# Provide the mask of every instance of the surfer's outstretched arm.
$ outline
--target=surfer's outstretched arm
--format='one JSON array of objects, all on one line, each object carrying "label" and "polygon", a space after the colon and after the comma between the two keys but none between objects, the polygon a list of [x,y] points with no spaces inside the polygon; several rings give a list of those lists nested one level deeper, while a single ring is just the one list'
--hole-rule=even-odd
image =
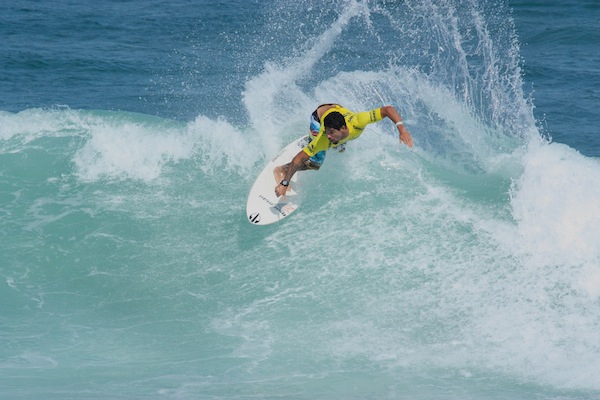
[{"label": "surfer's outstretched arm", "polygon": [[290,163],[275,168],[275,179],[277,180],[278,184],[275,189],[275,193],[279,196],[285,195],[288,187],[281,184],[281,182],[285,181],[289,182],[297,171],[307,169],[305,163],[310,157],[302,149],[292,160]]},{"label": "surfer's outstretched arm", "polygon": [[385,106],[381,108],[381,114],[383,118],[387,117],[395,123],[398,129],[400,141],[407,145],[409,147],[413,148],[413,142],[412,138],[410,134],[404,125],[400,116],[396,109],[392,106]]}]

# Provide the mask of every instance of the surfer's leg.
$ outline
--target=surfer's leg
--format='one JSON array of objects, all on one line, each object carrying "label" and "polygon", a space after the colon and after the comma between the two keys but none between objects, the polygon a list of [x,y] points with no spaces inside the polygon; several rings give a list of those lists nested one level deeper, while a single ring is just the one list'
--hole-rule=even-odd
[{"label": "surfer's leg", "polygon": [[318,152],[315,156],[309,158],[304,164],[305,169],[310,170],[319,170],[323,163],[325,159],[326,153],[326,151],[320,151],[322,152]]},{"label": "surfer's leg", "polygon": [[311,115],[310,118],[309,132],[310,140],[315,137],[318,136],[320,129],[320,123],[317,111],[316,109]]}]

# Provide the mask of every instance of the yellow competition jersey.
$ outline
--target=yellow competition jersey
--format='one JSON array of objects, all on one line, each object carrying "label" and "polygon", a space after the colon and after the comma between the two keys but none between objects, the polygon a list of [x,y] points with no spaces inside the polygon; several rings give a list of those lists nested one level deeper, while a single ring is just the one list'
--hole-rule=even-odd
[{"label": "yellow competition jersey", "polygon": [[[326,150],[332,147],[336,147],[338,145],[357,138],[361,135],[368,124],[382,120],[381,109],[379,108],[363,112],[355,113],[343,107],[335,106],[325,112],[321,118],[321,125],[319,134],[302,150],[311,157],[322,151]],[[345,139],[341,140],[336,144],[331,143],[325,134],[324,119],[330,112],[338,112],[342,114],[346,122],[349,131],[349,135]]]}]

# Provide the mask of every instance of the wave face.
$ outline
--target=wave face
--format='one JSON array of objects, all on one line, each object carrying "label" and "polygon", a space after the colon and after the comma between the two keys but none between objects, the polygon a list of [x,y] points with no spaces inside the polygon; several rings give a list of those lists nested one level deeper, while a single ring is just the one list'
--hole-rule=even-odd
[{"label": "wave face", "polygon": [[[0,218],[1,390],[6,398],[187,398],[507,398],[594,398],[600,391],[597,372],[600,368],[600,165],[597,158],[586,157],[565,144],[552,143],[538,127],[531,98],[524,91],[520,46],[509,6],[502,1],[313,1],[250,3],[239,9],[224,3],[236,18],[222,20],[222,10],[207,2],[199,7],[207,16],[189,39],[188,58],[175,78],[188,84],[186,93],[156,117],[150,113],[55,106],[0,112]],[[319,173],[306,172],[303,205],[293,216],[274,226],[255,227],[245,221],[245,199],[256,175],[277,150],[307,130],[309,113],[322,102],[338,102],[358,112],[388,103],[397,106],[416,142],[413,151],[399,144],[394,125],[385,121],[371,126],[341,154],[332,153]],[[194,79],[207,61],[224,63],[209,78],[223,81],[216,96],[214,86],[193,89]],[[200,33],[224,38],[242,53],[220,57],[222,48],[202,44]],[[200,109],[193,118],[175,118],[173,108]],[[162,90],[174,82],[171,76],[150,89]],[[192,7],[182,0],[169,7]],[[234,71],[242,85],[229,82]],[[165,22],[175,10],[164,9]]]}]

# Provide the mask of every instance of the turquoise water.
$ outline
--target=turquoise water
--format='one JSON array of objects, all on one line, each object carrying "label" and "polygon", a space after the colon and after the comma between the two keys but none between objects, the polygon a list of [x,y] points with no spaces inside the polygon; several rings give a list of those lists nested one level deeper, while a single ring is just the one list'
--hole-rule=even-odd
[{"label": "turquoise water", "polygon": [[[200,1],[14,3],[0,5],[0,264],[0,397],[10,399],[250,399],[596,399],[600,397],[600,142],[597,136],[599,9],[595,2],[373,1]],[[388,103],[397,105],[416,143],[412,151],[401,145],[390,122],[373,125],[342,154],[332,153],[321,171],[307,175],[303,206],[293,216],[274,226],[256,227],[245,221],[245,198],[255,176],[276,151],[308,128],[308,116],[316,104],[333,100],[357,111]]]}]

